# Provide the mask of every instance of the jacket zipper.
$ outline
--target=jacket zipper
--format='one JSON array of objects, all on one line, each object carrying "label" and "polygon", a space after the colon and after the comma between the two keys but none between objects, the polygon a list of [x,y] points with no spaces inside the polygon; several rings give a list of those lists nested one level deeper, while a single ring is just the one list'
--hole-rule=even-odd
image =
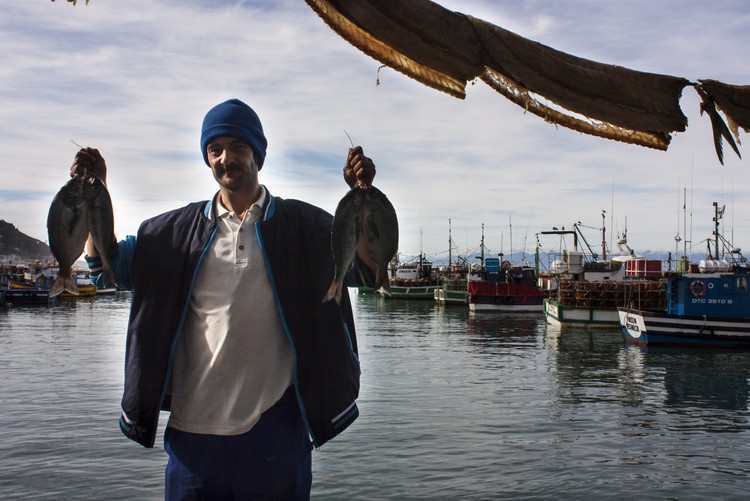
[{"label": "jacket zipper", "polygon": [[[215,236],[218,226],[214,222],[214,227],[199,257],[195,267],[189,288],[177,328],[170,346],[166,376],[160,397],[158,409],[161,410],[169,383],[171,379],[174,351],[181,332],[183,328],[189,307],[190,299],[197,278],[197,274],[203,259],[209,248]],[[208,202],[209,207],[212,202]],[[158,412],[157,417],[158,420]]]}]

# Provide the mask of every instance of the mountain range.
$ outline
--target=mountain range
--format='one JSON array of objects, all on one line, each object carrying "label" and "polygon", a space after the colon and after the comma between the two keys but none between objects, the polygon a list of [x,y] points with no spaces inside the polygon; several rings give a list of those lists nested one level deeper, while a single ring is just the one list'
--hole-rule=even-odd
[{"label": "mountain range", "polygon": [[49,246],[45,243],[23,233],[12,224],[4,220],[0,220],[0,257],[22,262],[33,261],[54,261]]}]

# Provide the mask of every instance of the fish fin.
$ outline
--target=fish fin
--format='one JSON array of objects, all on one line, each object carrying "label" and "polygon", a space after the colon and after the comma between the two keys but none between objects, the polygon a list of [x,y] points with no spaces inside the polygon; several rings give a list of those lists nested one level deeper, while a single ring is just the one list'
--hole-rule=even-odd
[{"label": "fish fin", "polygon": [[701,99],[700,109],[701,113],[705,112],[709,116],[712,127],[715,149],[720,163],[724,165],[722,140],[722,136],[741,159],[739,150],[728,127],[720,115],[713,98],[702,88],[696,88]]},{"label": "fish fin", "polygon": [[375,275],[375,290],[378,291],[383,290],[387,295],[391,296],[391,292],[390,283],[387,272],[385,268],[379,265]]},{"label": "fish fin", "polygon": [[58,295],[65,291],[67,291],[78,296],[79,292],[75,279],[71,276],[63,277],[58,275],[50,291],[50,296],[53,297]]},{"label": "fish fin", "polygon": [[324,303],[329,301],[335,298],[337,304],[341,304],[341,299],[343,284],[334,279],[331,284],[327,292],[322,301]]}]

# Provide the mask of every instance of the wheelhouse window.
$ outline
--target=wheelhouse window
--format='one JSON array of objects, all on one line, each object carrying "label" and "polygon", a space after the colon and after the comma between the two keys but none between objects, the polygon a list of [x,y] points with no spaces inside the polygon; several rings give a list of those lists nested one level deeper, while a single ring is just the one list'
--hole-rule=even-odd
[{"label": "wheelhouse window", "polygon": [[736,277],[736,290],[741,291],[747,291],[748,289],[748,278],[744,276],[739,276],[741,277]]}]

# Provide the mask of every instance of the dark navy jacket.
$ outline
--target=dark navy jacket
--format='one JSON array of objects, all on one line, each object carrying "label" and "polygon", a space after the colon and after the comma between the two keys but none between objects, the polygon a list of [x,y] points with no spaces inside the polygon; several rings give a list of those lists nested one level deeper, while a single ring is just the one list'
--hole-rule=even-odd
[{"label": "dark navy jacket", "polygon": [[[272,197],[269,192],[261,219],[254,226],[262,249],[283,327],[293,347],[294,355],[294,383],[300,408],[313,444],[318,447],[337,435],[356,419],[360,371],[353,318],[348,296],[345,292],[340,306],[334,301],[321,302],[334,276],[330,236],[332,215],[305,202]],[[216,223],[207,217],[212,209],[212,202],[197,202],[145,221],[139,229],[137,239],[130,237],[119,243],[114,258],[115,275],[119,286],[132,290],[132,302],[127,336],[124,391],[120,426],[125,435],[146,447],[153,447],[160,410],[169,410],[169,383],[174,345],[182,331],[197,271],[216,230]],[[349,285],[372,285],[374,281],[371,271],[357,262],[346,280]],[[90,262],[94,276],[99,263],[93,258]]]}]

